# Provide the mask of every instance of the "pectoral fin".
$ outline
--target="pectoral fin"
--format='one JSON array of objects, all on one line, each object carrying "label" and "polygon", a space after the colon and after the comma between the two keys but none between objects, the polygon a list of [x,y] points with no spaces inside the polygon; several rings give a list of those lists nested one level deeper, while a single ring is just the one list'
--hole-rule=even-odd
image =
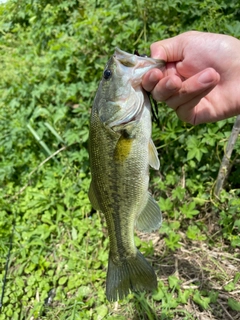
[{"label": "pectoral fin", "polygon": [[96,210],[100,210],[100,207],[96,196],[93,188],[92,182],[91,181],[90,188],[88,194],[88,196],[93,208]]},{"label": "pectoral fin", "polygon": [[158,153],[156,148],[152,140],[153,139],[150,139],[148,147],[149,151],[149,164],[153,169],[158,170],[159,170],[160,164],[160,162],[158,158]]},{"label": "pectoral fin", "polygon": [[149,193],[148,198],[148,200],[146,205],[140,214],[137,218],[136,222],[136,226],[139,231],[147,232],[151,232],[156,230],[160,228],[162,221],[162,215],[159,207],[157,203],[152,197]]}]

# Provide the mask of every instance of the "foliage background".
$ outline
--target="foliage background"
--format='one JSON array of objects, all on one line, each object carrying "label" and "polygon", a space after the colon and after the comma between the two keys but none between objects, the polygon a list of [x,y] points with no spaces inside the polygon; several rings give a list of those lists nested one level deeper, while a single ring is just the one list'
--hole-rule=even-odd
[{"label": "foliage background", "polygon": [[[151,189],[159,203],[165,219],[162,229],[149,238],[138,234],[136,240],[139,247],[152,262],[159,276],[159,289],[154,295],[132,295],[126,300],[114,306],[106,301],[104,292],[108,250],[108,242],[105,224],[100,214],[93,211],[87,196],[90,178],[87,145],[90,108],[105,64],[116,46],[131,53],[135,49],[148,54],[150,43],[193,29],[203,31],[223,33],[240,38],[240,1],[178,0],[157,1],[147,0],[124,1],[84,0],[50,1],[10,0],[5,4],[0,5],[0,220],[0,277],[3,289],[6,263],[13,233],[13,238],[6,284],[1,310],[0,319],[134,319],[190,319],[194,309],[196,320],[202,312],[208,313],[209,319],[227,319],[224,309],[236,319],[240,307],[239,288],[239,251],[240,243],[239,158],[240,144],[238,140],[234,150],[232,168],[226,189],[218,200],[213,197],[212,192],[227,139],[231,131],[234,119],[193,127],[178,120],[174,113],[163,104],[159,104],[159,126],[154,123],[153,138],[159,152],[161,167],[160,175],[152,172]],[[205,260],[201,260],[202,252],[209,253],[214,263],[221,265],[216,272],[208,264],[209,279],[215,278],[215,287],[205,288],[198,280],[192,281],[193,287],[181,286],[185,279],[171,267],[173,259],[180,258],[187,249],[191,254],[185,258],[193,265],[192,258],[197,251],[202,263],[199,270],[206,270]],[[159,270],[166,260],[171,271],[164,278]],[[213,252],[218,252],[218,257],[230,261],[224,268]],[[220,311],[216,318],[216,305]],[[229,273],[229,263],[233,271]]]}]

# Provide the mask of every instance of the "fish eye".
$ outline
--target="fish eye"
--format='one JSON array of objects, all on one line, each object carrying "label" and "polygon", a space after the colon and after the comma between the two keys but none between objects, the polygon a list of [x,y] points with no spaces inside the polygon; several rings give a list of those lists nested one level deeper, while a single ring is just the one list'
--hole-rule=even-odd
[{"label": "fish eye", "polygon": [[106,69],[104,72],[103,76],[105,77],[103,78],[107,80],[111,77],[112,73],[110,69]]}]

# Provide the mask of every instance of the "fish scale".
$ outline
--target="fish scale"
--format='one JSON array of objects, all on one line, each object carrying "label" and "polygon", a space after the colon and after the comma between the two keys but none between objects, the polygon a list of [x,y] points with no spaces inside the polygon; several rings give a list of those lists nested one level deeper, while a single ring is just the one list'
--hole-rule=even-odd
[{"label": "fish scale", "polygon": [[151,138],[151,125],[150,104],[148,96],[141,87],[142,76],[149,70],[155,67],[161,68],[165,65],[163,61],[129,54],[117,48],[114,54],[107,63],[93,104],[90,122],[89,149],[91,173],[91,183],[89,193],[89,197],[93,207],[103,213],[106,219],[110,243],[110,247],[106,287],[106,293],[108,301],[114,301],[122,299],[132,291],[147,290],[154,290],[157,286],[157,280],[154,270],[150,264],[137,249],[134,242],[134,230],[136,225],[139,230],[150,232],[159,228],[162,220],[161,212],[156,202],[148,192],[149,176],[149,164],[156,169],[160,168],[156,150]]}]

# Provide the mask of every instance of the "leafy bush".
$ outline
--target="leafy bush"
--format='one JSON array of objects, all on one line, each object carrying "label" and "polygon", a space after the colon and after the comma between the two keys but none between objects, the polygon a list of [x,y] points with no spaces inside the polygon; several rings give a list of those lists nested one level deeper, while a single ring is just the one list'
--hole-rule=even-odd
[{"label": "leafy bush", "polygon": [[[149,45],[153,42],[191,29],[229,34],[240,37],[239,1],[179,0],[159,1],[146,0],[122,1],[110,1],[54,0],[48,1],[10,0],[5,4],[0,5],[0,130],[0,247],[1,279],[4,284],[5,267],[12,231],[14,230],[13,245],[0,319],[81,319],[128,318],[138,310],[141,317],[145,314],[151,319],[159,318],[160,308],[156,302],[161,301],[163,307],[161,319],[169,319],[183,312],[177,308],[191,300],[204,310],[217,301],[211,290],[207,291],[184,289],[176,277],[170,274],[166,282],[160,281],[158,290],[151,301],[134,295],[130,296],[134,310],[127,306],[128,315],[121,309],[121,317],[105,299],[104,288],[105,274],[108,255],[108,242],[102,217],[92,210],[87,195],[90,178],[88,156],[88,132],[90,109],[104,65],[116,46],[130,52],[137,48],[141,52],[149,53]],[[164,238],[163,259],[188,244],[203,243],[209,248],[222,247],[223,252],[230,249],[236,260],[240,243],[239,176],[238,159],[240,145],[238,141],[233,156],[235,160],[226,188],[219,201],[213,198],[212,191],[226,143],[232,128],[233,119],[195,127],[183,123],[163,104],[159,104],[158,115],[160,125],[154,124],[153,139],[159,151],[161,165],[160,176],[152,171],[151,188],[164,214],[164,222],[159,235]],[[153,256],[153,242],[138,244],[149,257]],[[239,307],[233,296],[227,306],[234,311]],[[205,222],[216,226],[209,231]]]}]

